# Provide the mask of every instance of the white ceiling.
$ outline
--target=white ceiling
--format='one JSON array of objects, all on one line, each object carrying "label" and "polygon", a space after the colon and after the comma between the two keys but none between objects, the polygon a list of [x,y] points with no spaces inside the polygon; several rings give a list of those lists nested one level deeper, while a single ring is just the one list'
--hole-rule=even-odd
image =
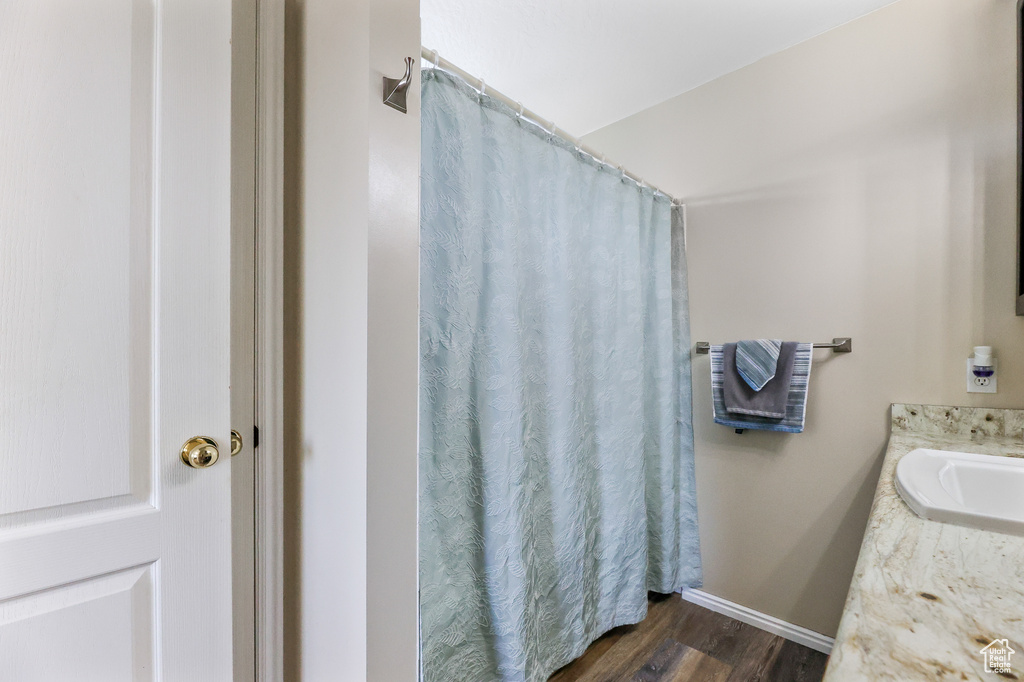
[{"label": "white ceiling", "polygon": [[439,54],[573,135],[584,135],[893,2],[895,0],[421,0],[423,45]]}]

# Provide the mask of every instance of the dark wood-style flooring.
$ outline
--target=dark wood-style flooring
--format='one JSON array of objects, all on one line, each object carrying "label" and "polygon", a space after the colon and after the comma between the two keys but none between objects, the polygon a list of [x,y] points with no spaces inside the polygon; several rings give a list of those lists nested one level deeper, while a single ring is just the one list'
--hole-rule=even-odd
[{"label": "dark wood-style flooring", "polygon": [[556,672],[548,682],[821,682],[827,661],[827,655],[685,601],[678,595],[652,595],[647,618],[639,624],[616,628],[594,642],[580,658]]}]

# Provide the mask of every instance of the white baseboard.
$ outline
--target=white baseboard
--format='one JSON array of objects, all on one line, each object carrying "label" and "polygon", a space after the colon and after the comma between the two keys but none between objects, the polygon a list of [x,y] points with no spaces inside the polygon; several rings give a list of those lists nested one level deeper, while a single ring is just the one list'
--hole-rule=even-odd
[{"label": "white baseboard", "polygon": [[772,633],[825,654],[830,654],[834,643],[834,639],[800,626],[792,624],[774,617],[710,594],[698,589],[683,589],[681,593],[682,599],[742,622]]}]

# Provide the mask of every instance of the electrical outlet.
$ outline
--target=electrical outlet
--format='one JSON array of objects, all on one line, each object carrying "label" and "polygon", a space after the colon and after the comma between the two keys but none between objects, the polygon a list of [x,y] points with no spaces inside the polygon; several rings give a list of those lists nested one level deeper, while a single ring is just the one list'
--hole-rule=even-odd
[{"label": "electrical outlet", "polygon": [[994,371],[991,377],[979,377],[975,376],[973,370],[974,362],[973,358],[968,358],[966,376],[968,393],[997,393],[998,360],[993,359],[992,366]]}]

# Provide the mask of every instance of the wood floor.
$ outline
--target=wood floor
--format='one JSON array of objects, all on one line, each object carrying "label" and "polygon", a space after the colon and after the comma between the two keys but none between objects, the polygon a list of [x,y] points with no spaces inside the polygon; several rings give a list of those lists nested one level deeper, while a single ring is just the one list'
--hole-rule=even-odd
[{"label": "wood floor", "polygon": [[583,656],[554,674],[548,682],[820,682],[827,662],[827,655],[682,600],[679,595],[652,595],[647,618],[638,624],[614,629],[593,643]]}]

